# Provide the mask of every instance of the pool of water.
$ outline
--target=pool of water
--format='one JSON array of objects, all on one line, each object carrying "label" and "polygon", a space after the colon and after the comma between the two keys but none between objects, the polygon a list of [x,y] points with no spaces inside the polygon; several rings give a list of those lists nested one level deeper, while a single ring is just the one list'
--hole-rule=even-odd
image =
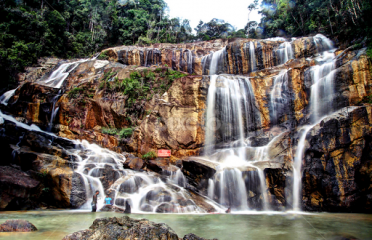
[{"label": "pool of water", "polygon": [[[352,236],[359,239],[372,239],[372,215],[362,214],[333,214],[329,213],[311,214],[294,214],[290,213],[260,214],[205,214],[201,215],[161,214],[129,214],[130,217],[137,219],[145,218],[158,223],[166,223],[181,237],[188,233],[193,233],[201,237],[208,238],[217,238],[221,240],[250,239],[340,239],[339,236]],[[29,233],[0,233],[0,238],[5,240],[9,239],[26,240],[53,239],[62,239],[65,235],[88,228],[96,218],[117,216],[118,218],[124,214],[117,213],[97,212],[97,213],[73,211],[26,211],[24,212],[0,212],[0,224],[9,219],[24,219],[29,221],[37,227],[40,231]]]}]

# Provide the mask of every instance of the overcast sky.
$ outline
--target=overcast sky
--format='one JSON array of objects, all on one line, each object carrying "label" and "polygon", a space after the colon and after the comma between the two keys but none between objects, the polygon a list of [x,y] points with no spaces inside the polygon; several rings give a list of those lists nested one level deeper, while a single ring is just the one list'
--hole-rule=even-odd
[{"label": "overcast sky", "polygon": [[[222,19],[231,24],[239,29],[244,28],[247,23],[248,17],[248,10],[247,8],[249,4],[253,3],[253,0],[185,0],[164,0],[167,2],[169,9],[169,15],[172,17],[178,17],[190,20],[190,24],[193,30],[197,26],[200,19],[204,22],[208,22],[214,18]],[[260,17],[257,10],[250,15],[251,20],[255,20],[259,22]]]}]

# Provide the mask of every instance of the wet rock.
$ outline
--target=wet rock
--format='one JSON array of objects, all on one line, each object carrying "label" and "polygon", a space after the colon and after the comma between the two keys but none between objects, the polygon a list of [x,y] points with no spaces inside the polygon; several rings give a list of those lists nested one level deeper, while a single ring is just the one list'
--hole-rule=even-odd
[{"label": "wet rock", "polygon": [[[184,240],[207,240],[204,238],[202,238],[195,235],[195,234],[190,233],[186,235],[185,235],[183,239]],[[214,239],[211,240],[218,240],[214,238]]]},{"label": "wet rock", "polygon": [[75,172],[74,172],[72,176],[72,185],[70,199],[71,207],[76,209],[81,207],[87,200],[86,197],[86,191],[84,182],[83,177],[79,174]]},{"label": "wet rock", "polygon": [[102,212],[118,212],[123,213],[125,212],[121,209],[112,205],[105,205],[99,210]]},{"label": "wet rock", "polygon": [[118,198],[116,199],[115,200],[115,204],[121,206],[123,206],[124,208],[125,204],[125,199],[123,198]]},{"label": "wet rock", "polygon": [[174,210],[174,208],[172,204],[168,203],[163,203],[157,207],[155,211],[158,213],[172,213]]},{"label": "wet rock", "polygon": [[144,167],[144,161],[140,158],[132,156],[131,157],[127,157],[125,162],[124,165],[125,168],[129,168],[133,170],[137,170],[137,171]]},{"label": "wet rock", "polygon": [[149,205],[141,205],[141,211],[148,212],[153,212],[153,207]]},{"label": "wet rock", "polygon": [[[105,239],[109,240],[124,239],[136,239],[140,240],[151,239],[174,240],[179,240],[179,238],[175,232],[167,225],[162,223],[158,224],[145,219],[138,220],[134,219],[125,216],[121,218],[114,217],[112,218],[100,218],[95,220],[89,229],[73,233],[64,237],[63,240],[94,240]],[[192,234],[192,235],[189,234],[184,237],[191,240],[202,239]]]},{"label": "wet rock", "polygon": [[23,204],[31,198],[36,197],[40,194],[38,188],[40,182],[33,178],[28,174],[24,172],[9,166],[0,166],[0,187],[1,191],[0,196],[0,209],[5,209],[14,210],[23,208]]},{"label": "wet rock", "polygon": [[314,126],[308,133],[307,138],[309,145],[304,155],[303,192],[303,202],[304,209],[314,211],[339,211],[368,212],[372,212],[371,190],[368,186],[371,181],[371,164],[372,148],[371,127],[368,107],[351,107],[345,108],[327,117],[320,123]]},{"label": "wet rock", "polygon": [[26,220],[7,220],[6,222],[0,225],[0,232],[31,232],[39,230],[33,225],[33,224]]},{"label": "wet rock", "polygon": [[129,201],[126,201],[125,204],[125,208],[124,213],[130,214],[131,212],[131,207]]},{"label": "wet rock", "polygon": [[216,172],[216,168],[217,164],[202,159],[196,158],[188,158],[182,160],[183,167],[182,170],[183,173],[187,179],[190,179],[190,182],[193,186],[202,191],[206,191],[208,182],[208,179],[213,177]]}]

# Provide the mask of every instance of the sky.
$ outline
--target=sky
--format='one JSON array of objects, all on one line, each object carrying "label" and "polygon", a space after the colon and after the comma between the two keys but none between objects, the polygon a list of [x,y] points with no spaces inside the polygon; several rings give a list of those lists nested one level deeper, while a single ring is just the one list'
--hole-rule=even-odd
[{"label": "sky", "polygon": [[[244,28],[248,21],[248,5],[254,2],[251,0],[184,0],[164,0],[167,2],[169,9],[169,15],[172,17],[179,17],[183,19],[190,19],[190,24],[193,30],[198,24],[201,19],[204,22],[208,22],[214,18],[222,19],[231,24],[238,29]],[[260,16],[256,10],[251,13],[250,19],[260,22]]]}]

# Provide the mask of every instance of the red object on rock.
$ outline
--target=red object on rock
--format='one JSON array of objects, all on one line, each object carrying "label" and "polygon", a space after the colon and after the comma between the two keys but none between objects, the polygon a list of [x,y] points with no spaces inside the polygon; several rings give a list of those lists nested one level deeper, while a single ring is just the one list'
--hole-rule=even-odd
[{"label": "red object on rock", "polygon": [[170,157],[171,155],[171,150],[167,150],[161,149],[163,150],[158,150],[158,155],[157,153],[158,157]]}]

